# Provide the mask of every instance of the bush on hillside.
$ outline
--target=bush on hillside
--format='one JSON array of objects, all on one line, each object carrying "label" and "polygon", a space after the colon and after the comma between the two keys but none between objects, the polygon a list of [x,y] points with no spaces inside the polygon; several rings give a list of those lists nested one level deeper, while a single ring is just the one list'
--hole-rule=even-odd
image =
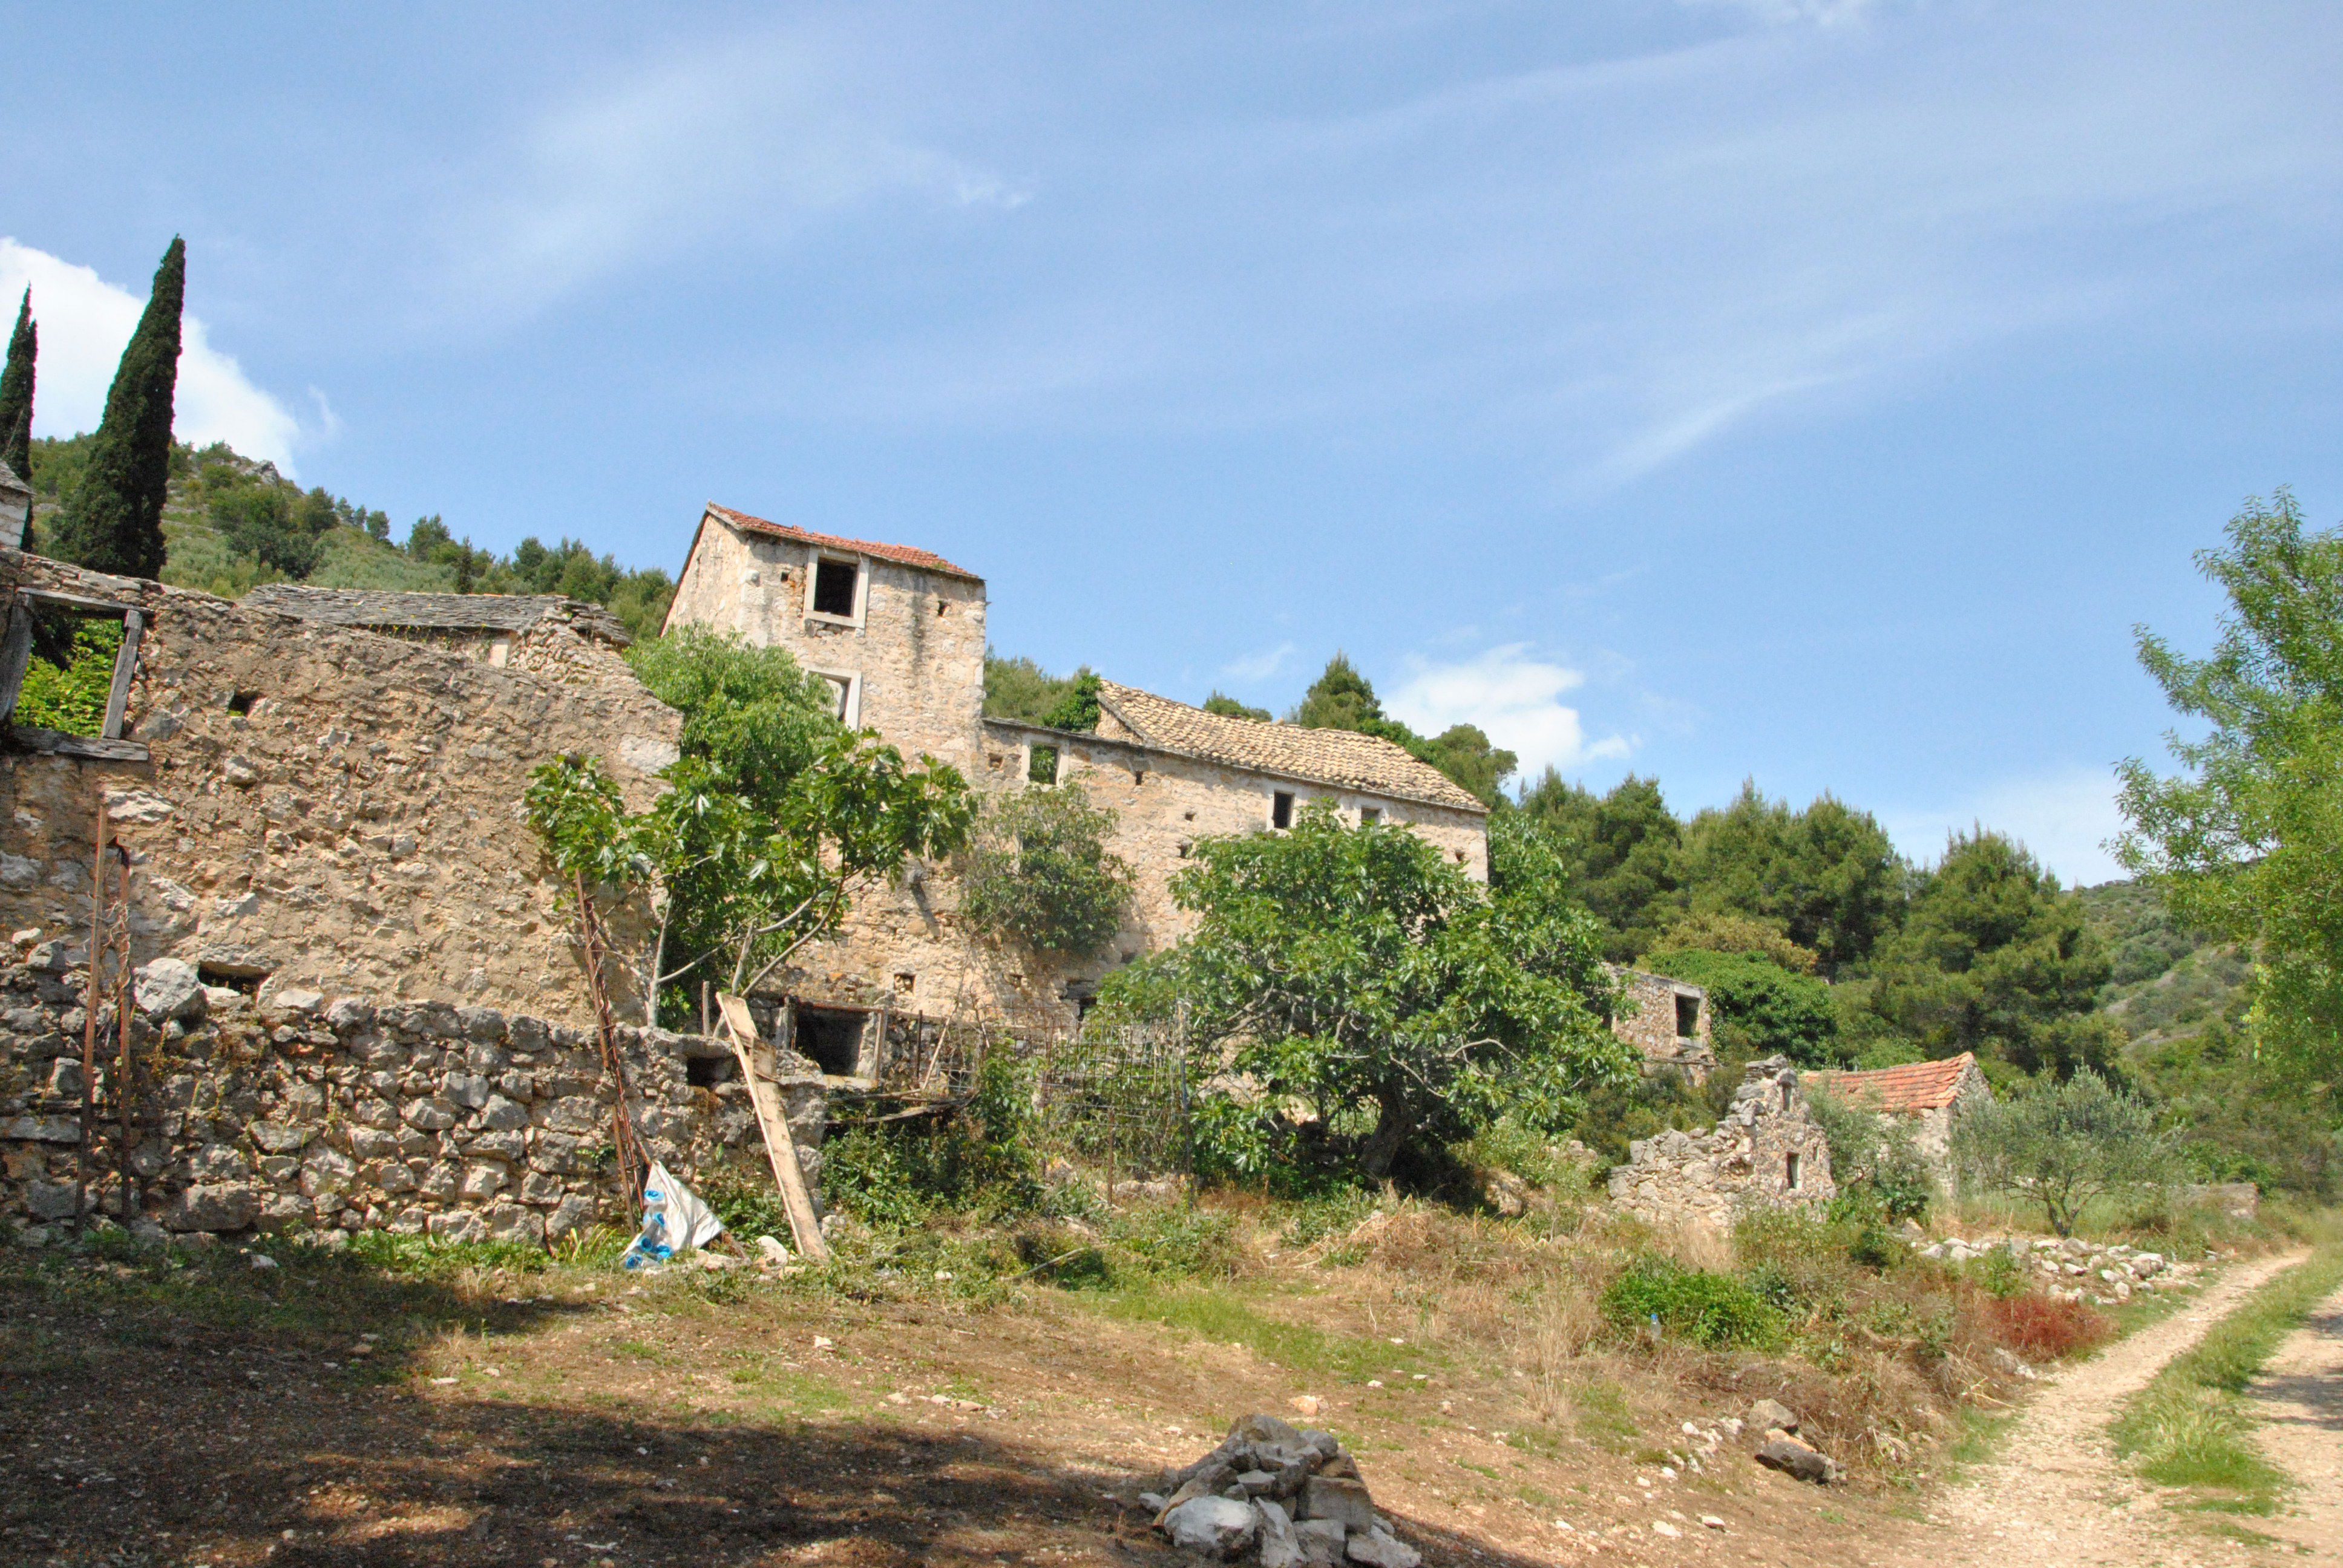
[{"label": "bush on hillside", "polygon": [[1712,1349],[1773,1346],[1782,1339],[1785,1326],[1780,1311],[1745,1282],[1723,1274],[1686,1267],[1663,1256],[1647,1253],[1638,1257],[1613,1281],[1601,1298],[1604,1319],[1623,1332],[1647,1331],[1655,1319],[1660,1328]]}]

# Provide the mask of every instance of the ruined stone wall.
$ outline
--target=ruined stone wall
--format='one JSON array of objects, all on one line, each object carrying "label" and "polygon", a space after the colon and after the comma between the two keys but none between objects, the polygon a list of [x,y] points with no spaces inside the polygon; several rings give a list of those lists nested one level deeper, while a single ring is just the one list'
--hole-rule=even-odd
[{"label": "ruined stone wall", "polygon": [[1061,747],[1060,779],[1081,784],[1095,804],[1116,812],[1117,829],[1109,848],[1131,866],[1137,883],[1121,931],[1101,953],[1071,962],[1049,960],[971,930],[961,920],[953,865],[921,867],[898,886],[874,891],[858,901],[839,938],[808,948],[772,987],[814,1000],[906,1008],[938,1017],[991,1018],[1022,1028],[1069,1028],[1079,1016],[1068,987],[1080,994],[1114,967],[1172,946],[1193,929],[1196,917],[1175,907],[1169,885],[1201,838],[1245,835],[1269,827],[1272,793],[1282,789],[1333,799],[1352,821],[1363,807],[1381,808],[1387,820],[1405,822],[1479,880],[1486,878],[1486,841],[1481,816],[1461,810],[1253,773],[1135,744],[988,719],[983,753],[970,780],[987,796],[1027,788],[1028,747],[1035,742]]},{"label": "ruined stone wall", "polygon": [[[106,761],[19,752],[0,757],[0,932],[27,930],[75,945],[86,938],[96,800],[110,801],[111,829],[139,859],[134,929],[137,960],[173,955],[221,974],[266,975],[266,987],[384,999],[436,999],[522,1010],[578,1024],[592,1017],[569,921],[518,807],[532,768],[568,750],[603,758],[636,809],[656,798],[657,770],[674,759],[680,718],[566,628],[537,635],[530,646],[548,650],[558,637],[580,645],[530,669],[490,668],[458,653],[242,607],[214,598],[0,551],[0,588],[41,587],[139,607],[147,622],[124,732],[149,749],[146,761]],[[648,933],[622,915],[613,925],[622,969],[637,968]],[[618,985],[622,1016],[639,1016],[637,988]]]},{"label": "ruined stone wall", "polygon": [[1612,1169],[1607,1182],[1612,1201],[1646,1223],[1659,1226],[1696,1225],[1723,1229],[1754,1209],[1805,1208],[1826,1203],[1836,1195],[1825,1137],[1809,1110],[1796,1072],[1785,1057],[1748,1063],[1728,1114],[1705,1134],[1674,1131],[1630,1143],[1630,1163]]},{"label": "ruined stone wall", "polygon": [[860,624],[842,624],[809,614],[814,563],[823,552],[805,543],[739,531],[711,518],[705,521],[669,614],[669,626],[696,624],[738,632],[751,644],[785,647],[805,668],[858,679],[858,724],[875,728],[910,759],[927,752],[968,772],[975,754],[982,701],[986,600],[982,582],[869,557],[860,557],[865,576]]},{"label": "ruined stone wall", "polygon": [[[613,1179],[597,1161],[611,1142],[611,1094],[590,1032],[534,1017],[442,1002],[384,1004],[287,990],[259,1007],[236,991],[199,987],[185,965],[166,959],[141,972],[134,1022],[133,1228],[146,1233],[377,1231],[544,1242],[592,1219],[632,1221],[613,1211]],[[33,1241],[62,1234],[70,1226],[78,1138],[85,971],[65,968],[59,944],[43,942],[0,969],[0,1226],[30,1227]],[[753,1112],[725,1044],[625,1026],[618,1032],[647,1150],[689,1182],[722,1160],[768,1181]],[[91,1151],[90,1212],[120,1219],[115,1070],[108,1051],[95,1086],[104,1111]],[[818,1176],[826,1095],[809,1063],[794,1062],[782,1096],[810,1179]],[[724,1081],[695,1087],[687,1062],[712,1058]]]},{"label": "ruined stone wall", "polygon": [[[1619,1008],[1612,1020],[1613,1033],[1640,1050],[1646,1076],[1674,1067],[1696,1084],[1704,1081],[1716,1064],[1708,1001],[1703,988],[1644,971],[1612,965],[1611,972],[1625,993],[1625,1005]],[[1694,1031],[1690,1037],[1678,1034],[1678,998],[1693,1000],[1697,1009]]]}]

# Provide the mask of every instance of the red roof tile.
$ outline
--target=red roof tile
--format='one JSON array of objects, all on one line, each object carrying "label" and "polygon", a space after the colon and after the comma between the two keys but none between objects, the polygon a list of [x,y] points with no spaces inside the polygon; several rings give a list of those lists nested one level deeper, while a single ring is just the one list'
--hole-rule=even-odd
[{"label": "red roof tile", "polygon": [[1966,1052],[1948,1060],[1857,1071],[1809,1071],[1801,1076],[1807,1088],[1823,1091],[1847,1101],[1894,1113],[1918,1113],[1951,1105],[1959,1096],[1965,1077],[1976,1070],[1973,1053]]},{"label": "red roof tile", "polygon": [[823,534],[759,518],[709,502],[705,510],[735,528],[825,548],[859,554],[981,582],[977,575],[930,551],[908,546],[861,540]]}]

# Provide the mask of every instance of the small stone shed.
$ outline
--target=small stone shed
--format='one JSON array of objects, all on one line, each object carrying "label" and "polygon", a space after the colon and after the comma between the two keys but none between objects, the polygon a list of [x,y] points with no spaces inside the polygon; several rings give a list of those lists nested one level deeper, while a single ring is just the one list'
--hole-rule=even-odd
[{"label": "small stone shed", "polygon": [[1856,1071],[1818,1071],[1807,1075],[1808,1088],[1886,1118],[1894,1118],[1910,1124],[1916,1147],[1942,1173],[1948,1169],[1950,1139],[1954,1126],[1966,1106],[1994,1099],[1991,1087],[1970,1051],[1947,1060]]},{"label": "small stone shed", "polygon": [[1613,1033],[1639,1050],[1643,1074],[1649,1078],[1674,1068],[1696,1085],[1704,1083],[1718,1064],[1712,1038],[1711,1009],[1704,988],[1668,977],[1619,966],[1605,966],[1624,994],[1625,1003],[1612,1018]]},{"label": "small stone shed", "polygon": [[1696,1225],[1725,1229],[1746,1212],[1764,1208],[1806,1208],[1826,1203],[1836,1195],[1826,1140],[1809,1109],[1799,1074],[1785,1057],[1749,1062],[1728,1114],[1705,1134],[1674,1131],[1630,1144],[1630,1161],[1611,1171],[1607,1183],[1612,1201],[1639,1219],[1655,1226]]}]

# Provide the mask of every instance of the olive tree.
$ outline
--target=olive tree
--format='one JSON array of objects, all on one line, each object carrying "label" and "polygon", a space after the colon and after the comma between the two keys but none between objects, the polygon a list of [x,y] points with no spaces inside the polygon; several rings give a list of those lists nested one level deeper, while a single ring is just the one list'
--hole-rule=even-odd
[{"label": "olive tree", "polygon": [[2062,1083],[2046,1080],[2011,1099],[1968,1104],[1956,1122],[1950,1148],[1955,1163],[1964,1177],[1978,1186],[2042,1204],[2047,1221],[2060,1236],[2071,1235],[2080,1215],[2094,1199],[2162,1186],[2177,1173],[2177,1155],[2170,1140],[2157,1130],[2154,1111],[2135,1094],[2115,1088],[2087,1068]]}]

